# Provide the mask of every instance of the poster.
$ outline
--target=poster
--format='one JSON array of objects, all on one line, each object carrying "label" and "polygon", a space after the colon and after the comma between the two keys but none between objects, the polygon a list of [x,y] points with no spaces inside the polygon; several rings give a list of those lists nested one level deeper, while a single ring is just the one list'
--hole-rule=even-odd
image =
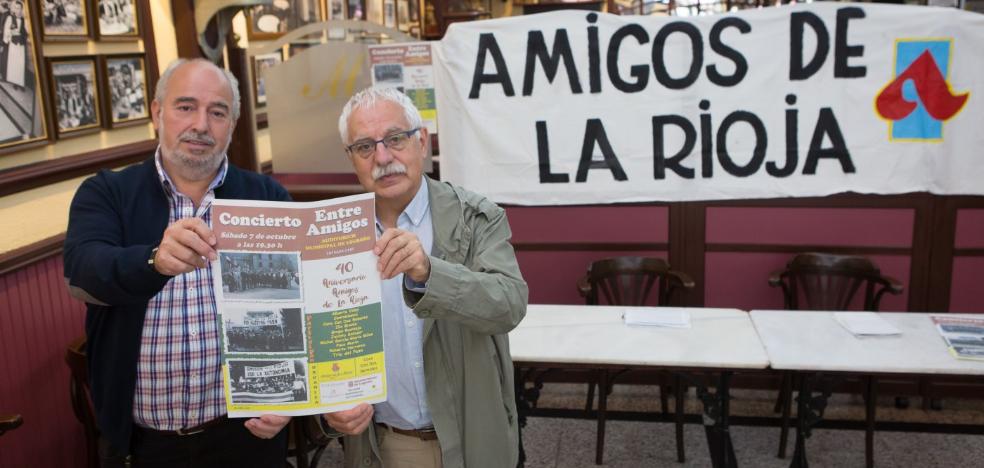
[{"label": "poster", "polygon": [[377,87],[396,87],[406,94],[412,100],[419,111],[429,133],[433,134],[437,133],[437,108],[435,94],[434,68],[432,47],[429,42],[380,45],[369,45],[369,65],[371,70],[372,86]]},{"label": "poster", "polygon": [[376,241],[373,193],[322,201],[298,203],[237,200],[216,200],[213,204],[213,231],[216,235],[218,256],[213,273],[221,334],[224,389],[230,417],[247,417],[265,414],[303,415],[348,409],[361,402],[374,403],[386,400],[386,387],[382,329],[380,281],[372,248]]}]

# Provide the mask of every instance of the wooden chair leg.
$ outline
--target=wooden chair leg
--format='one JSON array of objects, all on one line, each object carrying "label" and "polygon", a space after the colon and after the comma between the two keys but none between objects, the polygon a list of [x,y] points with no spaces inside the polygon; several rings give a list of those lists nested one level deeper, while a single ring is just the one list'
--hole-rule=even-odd
[{"label": "wooden chair leg", "polygon": [[669,413],[668,398],[669,394],[672,390],[672,386],[668,381],[668,377],[666,373],[661,372],[659,377],[660,385],[659,383],[660,395],[660,409],[664,416],[667,416]]},{"label": "wooden chair leg", "polygon": [[603,370],[600,374],[598,397],[598,412],[597,431],[596,454],[596,464],[600,466],[603,462],[604,442],[606,417],[608,389],[608,370]]},{"label": "wooden chair leg", "polygon": [[674,386],[675,408],[675,432],[677,455],[677,459],[679,463],[685,463],[684,436],[684,402],[685,388],[680,375],[676,375]]},{"label": "wooden chair leg", "polygon": [[594,398],[596,382],[596,378],[591,376],[588,385],[588,390],[586,402],[585,407],[585,412],[590,412],[594,405]]},{"label": "wooden chair leg", "polygon": [[874,464],[873,457],[873,442],[877,397],[876,378],[873,376],[866,376],[865,403],[866,414],[865,437],[865,460],[867,468],[873,468]]},{"label": "wooden chair leg", "polygon": [[780,439],[777,457],[781,459],[785,459],[786,450],[788,442],[788,434],[792,394],[793,381],[793,377],[791,373],[785,372],[783,375],[779,398],[777,402],[781,407]]}]

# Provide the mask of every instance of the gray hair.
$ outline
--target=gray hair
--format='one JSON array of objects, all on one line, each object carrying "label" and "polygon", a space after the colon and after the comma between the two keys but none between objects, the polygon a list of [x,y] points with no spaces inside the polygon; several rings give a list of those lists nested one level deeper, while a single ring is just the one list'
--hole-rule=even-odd
[{"label": "gray hair", "polygon": [[408,96],[396,88],[378,88],[368,87],[354,94],[345,105],[339,118],[338,125],[343,144],[347,145],[351,143],[349,139],[348,128],[348,122],[352,112],[359,109],[370,108],[381,102],[390,102],[398,105],[403,108],[404,115],[411,128],[418,128],[423,127],[423,121],[418,110]]},{"label": "gray hair", "polygon": [[155,100],[163,104],[167,89],[170,79],[176,70],[185,64],[201,63],[210,65],[221,72],[226,79],[230,87],[232,98],[232,104],[231,115],[233,122],[238,121],[241,105],[237,78],[228,70],[217,66],[213,63],[203,58],[196,58],[192,59],[178,58],[170,63],[166,69],[160,76],[156,85],[155,94]]}]

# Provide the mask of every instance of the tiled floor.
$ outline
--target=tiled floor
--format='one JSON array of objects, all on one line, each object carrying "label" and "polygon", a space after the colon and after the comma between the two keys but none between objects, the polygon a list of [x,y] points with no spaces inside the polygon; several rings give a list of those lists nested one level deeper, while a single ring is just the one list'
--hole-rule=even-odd
[{"label": "tiled floor", "polygon": [[[710,462],[702,426],[688,424],[685,428],[686,463],[676,462],[673,424],[629,421],[609,421],[607,425],[603,467],[710,467]],[[877,467],[984,467],[984,435],[962,435],[886,432],[875,432],[875,462]],[[570,468],[594,466],[596,424],[594,420],[545,418],[531,418],[523,433],[528,468]],[[864,467],[864,432],[850,430],[816,430],[808,442],[810,467]],[[785,460],[776,458],[779,430],[773,427],[732,426],[732,435],[739,466],[757,468],[785,467],[789,465],[789,455]],[[915,421],[942,421],[984,424],[984,401],[944,400],[944,411],[923,411],[915,398],[911,409],[895,410],[891,396],[879,399],[878,420]],[[610,410],[657,410],[658,392],[654,387],[632,386],[616,386],[610,401]],[[585,385],[547,384],[540,399],[540,407],[578,407],[583,405]],[[771,416],[774,393],[757,391],[735,391],[732,414]],[[863,407],[859,397],[835,394],[827,413],[828,417],[843,419],[861,418]],[[333,444],[323,457],[319,467],[341,467],[340,448]],[[698,407],[691,391],[687,413],[697,413]],[[789,452],[791,456],[794,438],[791,432]]]}]

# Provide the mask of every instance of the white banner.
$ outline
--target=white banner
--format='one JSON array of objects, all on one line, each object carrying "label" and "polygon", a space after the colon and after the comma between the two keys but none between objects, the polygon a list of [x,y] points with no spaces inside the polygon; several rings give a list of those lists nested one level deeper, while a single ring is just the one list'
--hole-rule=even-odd
[{"label": "white banner", "polygon": [[502,202],[525,205],[704,200],[827,195],[846,191],[884,194],[924,191],[940,194],[984,194],[984,106],[977,93],[984,90],[984,16],[953,9],[826,2],[694,18],[621,16],[575,11],[452,24],[441,45],[436,63],[442,177]]},{"label": "white banner", "polygon": [[262,367],[244,366],[244,373],[247,378],[270,377],[284,375],[291,375],[295,374],[292,361],[284,361],[284,362]]}]

